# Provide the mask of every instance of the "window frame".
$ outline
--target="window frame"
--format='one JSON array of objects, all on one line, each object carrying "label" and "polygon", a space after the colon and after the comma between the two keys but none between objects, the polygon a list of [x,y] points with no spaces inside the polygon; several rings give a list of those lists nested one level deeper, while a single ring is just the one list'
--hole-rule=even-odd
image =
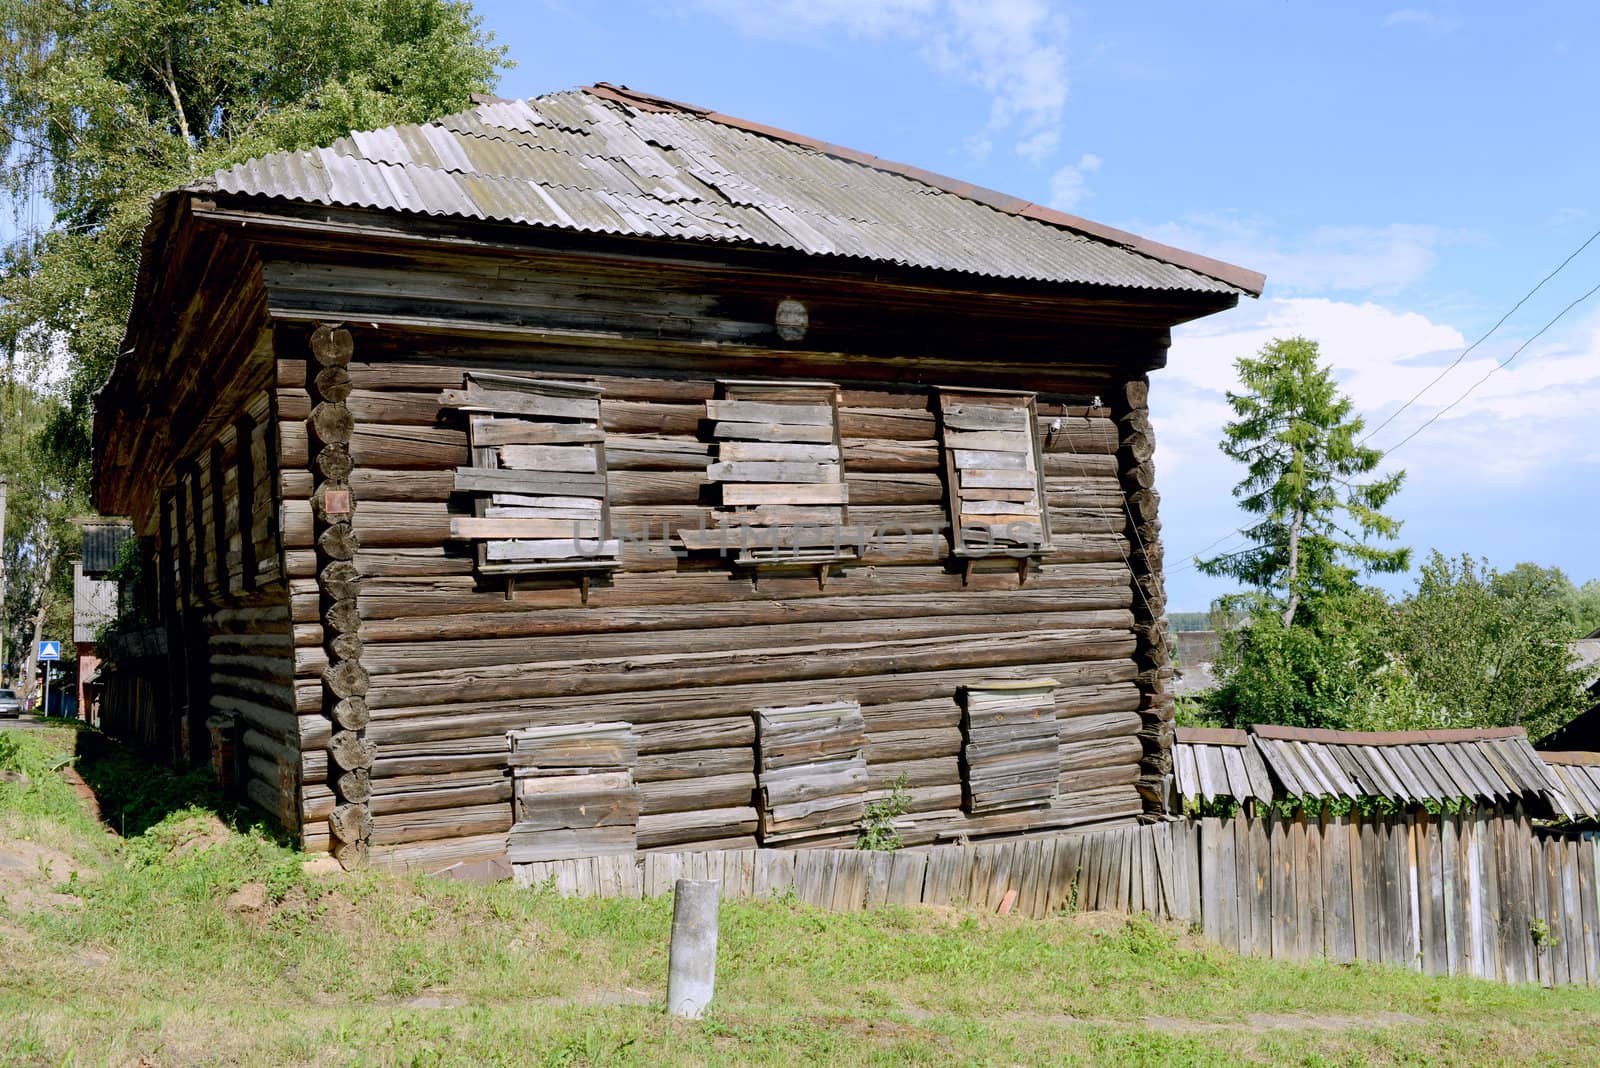
[{"label": "window frame", "polygon": [[[1047,554],[1052,548],[1048,497],[1037,411],[1037,396],[1034,392],[939,386],[934,388],[938,420],[937,427],[946,482],[947,514],[951,525],[951,555],[968,560],[1003,557],[1025,560]],[[981,525],[967,521],[964,504],[980,502],[981,498],[964,498],[963,489],[983,490],[982,497],[997,498],[1009,489],[1033,489],[1039,538],[1036,544],[1012,539],[1013,545],[1000,542],[985,526],[983,536],[987,544],[975,540],[969,545],[968,532]],[[1030,447],[1024,455],[1032,470],[1019,473],[1033,475],[1026,486],[967,487],[965,471],[982,472],[985,476],[1008,475],[1009,471],[959,465],[957,452],[1006,453],[1010,450],[977,448],[952,441],[952,434],[996,434],[1027,433]],[[1025,418],[1025,430],[986,429],[950,426],[951,409],[970,397],[977,401],[976,407],[998,407],[991,402],[1004,398],[1014,399]],[[1006,482],[1023,480],[987,477],[989,481]],[[981,500],[985,507],[1004,500]],[[965,423],[982,421],[962,418]]]}]

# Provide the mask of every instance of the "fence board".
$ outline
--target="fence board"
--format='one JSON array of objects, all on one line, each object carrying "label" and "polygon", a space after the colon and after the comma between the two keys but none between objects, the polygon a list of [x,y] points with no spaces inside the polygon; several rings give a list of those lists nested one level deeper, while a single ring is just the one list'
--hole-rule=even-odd
[{"label": "fence board", "polygon": [[1431,814],[1425,812],[1417,816],[1413,834],[1413,847],[1415,852],[1419,943],[1421,968],[1428,975],[1444,974],[1442,903],[1442,878],[1438,870],[1439,859],[1437,847],[1439,831],[1438,824]]},{"label": "fence board", "polygon": [[1559,865],[1560,841],[1553,839],[1532,842],[1533,855],[1544,894],[1536,899],[1543,904],[1542,914],[1550,936],[1542,946],[1535,942],[1536,953],[1542,958],[1541,982],[1551,985],[1565,985],[1569,978],[1566,943],[1567,939],[1562,872]]},{"label": "fence board", "polygon": [[1297,813],[1288,829],[1292,867],[1290,875],[1291,897],[1294,924],[1290,955],[1297,960],[1311,959],[1313,952],[1311,941],[1312,915],[1310,896],[1312,884],[1321,879],[1312,877],[1308,859],[1309,853],[1305,813]]},{"label": "fence board", "polygon": [[1159,888],[1159,874],[1155,846],[1158,830],[1154,825],[1139,829],[1136,835],[1141,852],[1140,861],[1140,880],[1143,909],[1159,916],[1163,914]]},{"label": "fence board", "polygon": [[[1525,812],[1513,807],[1457,814],[1287,818],[1275,813],[1168,822],[1044,837],[882,852],[827,848],[794,851],[763,849],[617,855],[514,865],[514,874],[521,885],[550,885],[561,895],[639,898],[666,894],[678,877],[721,879],[725,899],[766,898],[791,890],[802,901],[839,911],[889,904],[961,906],[993,910],[1013,891],[1015,915],[1042,918],[1075,900],[1080,908],[1140,911],[1198,924],[1209,939],[1242,952],[1286,959],[1370,960],[1427,972],[1568,985],[1600,984],[1600,834],[1535,830]],[[1535,920],[1549,925],[1550,939],[1533,939]]]},{"label": "fence board", "polygon": [[1288,959],[1294,948],[1293,919],[1294,899],[1291,879],[1292,858],[1289,840],[1289,820],[1275,812],[1270,818],[1270,849],[1272,866],[1271,883],[1271,954],[1274,959]]},{"label": "fence board", "polygon": [[1419,877],[1419,841],[1417,827],[1418,815],[1408,814],[1405,818],[1405,844],[1404,859],[1406,866],[1406,879],[1404,891],[1408,896],[1407,967],[1418,971],[1422,970],[1421,915],[1425,902],[1426,889]]},{"label": "fence board", "polygon": [[1239,914],[1237,904],[1239,899],[1238,874],[1236,851],[1235,821],[1229,820],[1219,827],[1217,859],[1217,876],[1219,884],[1219,903],[1218,939],[1224,947],[1234,950],[1240,949]]},{"label": "fence board", "polygon": [[1582,900],[1581,910],[1586,976],[1590,986],[1600,985],[1600,943],[1600,904],[1597,900],[1596,875],[1596,850],[1600,845],[1600,835],[1585,834],[1578,837],[1576,844],[1580,891]]},{"label": "fence board", "polygon": [[1562,946],[1566,955],[1566,983],[1582,986],[1586,981],[1582,926],[1581,895],[1579,891],[1575,844],[1570,837],[1564,835],[1550,843],[1558,847],[1557,872],[1561,881],[1562,897],[1563,937]]},{"label": "fence board", "polygon": [[1302,870],[1305,874],[1303,881],[1307,906],[1305,931],[1300,938],[1307,958],[1321,958],[1326,954],[1325,941],[1324,892],[1325,876],[1322,858],[1323,838],[1323,817],[1320,813],[1315,817],[1304,820],[1306,831],[1306,864]]},{"label": "fence board", "polygon": [[1201,819],[1199,829],[1199,862],[1201,902],[1202,932],[1205,937],[1214,942],[1221,942],[1220,923],[1221,883],[1219,873],[1219,857],[1222,820],[1213,817]]},{"label": "fence board", "polygon": [[1443,942],[1445,974],[1455,975],[1463,974],[1461,951],[1461,920],[1459,860],[1461,854],[1458,817],[1447,813],[1439,821],[1440,839],[1439,864],[1444,924]]},{"label": "fence board", "polygon": [[1078,866],[1082,856],[1083,840],[1082,835],[1071,835],[1058,839],[1047,904],[1047,910],[1052,913],[1069,905],[1077,906],[1079,893],[1077,885],[1079,877]]},{"label": "fence board", "polygon": [[1349,829],[1343,821],[1325,819],[1322,824],[1323,839],[1325,952],[1330,959],[1344,963],[1355,959],[1355,935],[1353,923],[1353,902]]},{"label": "fence board", "polygon": [[1411,904],[1407,892],[1410,880],[1409,865],[1407,860],[1408,842],[1405,823],[1403,817],[1389,817],[1381,823],[1383,842],[1382,908],[1383,916],[1383,962],[1402,967],[1408,967],[1407,950],[1410,940],[1409,932]]}]

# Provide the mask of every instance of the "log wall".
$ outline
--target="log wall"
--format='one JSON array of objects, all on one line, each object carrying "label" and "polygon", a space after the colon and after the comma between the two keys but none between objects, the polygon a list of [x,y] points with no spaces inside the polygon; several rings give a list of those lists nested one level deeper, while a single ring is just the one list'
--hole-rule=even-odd
[{"label": "log wall", "polygon": [[212,737],[225,738],[234,765],[223,776],[290,830],[299,826],[300,721],[296,712],[295,665],[279,529],[281,456],[277,398],[268,390],[248,397],[235,419],[209,441],[175,462],[173,480],[155,499],[154,562],[159,580],[157,602],[166,641],[163,659],[118,663],[114,670],[160,675],[169,706],[161,711],[164,739],[118,735],[186,761],[205,762]]},{"label": "log wall", "polygon": [[[1125,820],[1152,807],[1140,790],[1162,771],[1161,655],[1148,622],[1160,615],[1159,576],[1136,583],[1134,539],[1148,528],[1130,525],[1125,488],[1149,477],[1141,396],[1102,387],[1039,395],[1036,409],[1053,547],[1020,571],[1014,559],[954,560],[933,385],[856,382],[794,354],[768,374],[839,381],[839,431],[851,526],[878,530],[859,561],[818,569],[746,569],[675,544],[673,530],[716,527],[706,402],[715,397],[722,364],[706,359],[698,373],[633,348],[602,356],[549,344],[509,345],[352,327],[347,411],[360,655],[371,757],[370,845],[375,861],[426,865],[499,852],[511,822],[506,731],[610,719],[631,723],[639,736],[639,848],[745,848],[756,844],[754,708],[836,700],[859,701],[866,724],[870,801],[904,774],[912,799],[902,836],[915,843]],[[472,463],[464,417],[440,403],[471,372],[588,380],[600,387],[612,536],[622,538],[622,568],[583,587],[571,575],[500,577],[477,574],[471,542],[451,540],[451,518],[471,515],[471,501],[454,491],[456,469]],[[1043,807],[970,816],[962,810],[960,687],[986,679],[1055,678],[1060,760],[1057,800]],[[284,530],[297,666],[297,708],[304,718],[320,712],[328,601],[317,589],[315,475],[294,478],[316,449],[316,430],[281,422]],[[327,753],[304,752],[301,819],[310,848],[329,842],[325,824],[339,798],[327,782]],[[293,342],[279,345],[280,383],[303,376]],[[1021,376],[987,384],[1027,391],[1033,383]],[[853,842],[853,832],[804,843],[817,846]]]}]

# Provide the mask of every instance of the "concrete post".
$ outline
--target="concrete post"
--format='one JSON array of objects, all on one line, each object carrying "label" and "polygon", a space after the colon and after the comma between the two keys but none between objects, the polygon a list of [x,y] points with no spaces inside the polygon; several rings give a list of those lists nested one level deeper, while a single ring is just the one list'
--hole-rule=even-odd
[{"label": "concrete post", "polygon": [[674,887],[674,909],[670,943],[667,1006],[669,1014],[692,1019],[701,1018],[712,1000],[714,988],[720,882],[716,880],[694,880],[678,879]]}]

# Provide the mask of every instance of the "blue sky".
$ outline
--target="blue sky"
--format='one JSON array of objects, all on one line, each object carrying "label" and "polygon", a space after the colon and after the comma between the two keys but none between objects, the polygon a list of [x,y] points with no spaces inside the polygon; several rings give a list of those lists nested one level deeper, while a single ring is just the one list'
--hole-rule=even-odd
[{"label": "blue sky", "polygon": [[[1201,609],[1227,586],[1183,566],[1192,554],[1242,524],[1228,491],[1239,475],[1216,449],[1235,358],[1282,334],[1314,337],[1372,426],[1392,414],[1600,226],[1600,139],[1595,138],[1600,72],[1584,44],[1600,37],[1600,5],[1564,3],[1430,5],[1239,2],[1059,5],[1037,0],[708,0],[684,5],[481,2],[476,7],[519,64],[503,78],[501,92],[522,97],[605,79],[924,166],[1264,271],[1270,280],[1264,298],[1180,331],[1153,391],[1172,609]],[[1405,520],[1404,544],[1481,555],[1502,567],[1527,559],[1561,566],[1577,581],[1600,576],[1600,449],[1592,426],[1600,411],[1600,295],[1584,303],[1391,458],[1409,477],[1392,510]],[[1599,240],[1372,442],[1391,446],[1436,414],[1600,278]]]}]

